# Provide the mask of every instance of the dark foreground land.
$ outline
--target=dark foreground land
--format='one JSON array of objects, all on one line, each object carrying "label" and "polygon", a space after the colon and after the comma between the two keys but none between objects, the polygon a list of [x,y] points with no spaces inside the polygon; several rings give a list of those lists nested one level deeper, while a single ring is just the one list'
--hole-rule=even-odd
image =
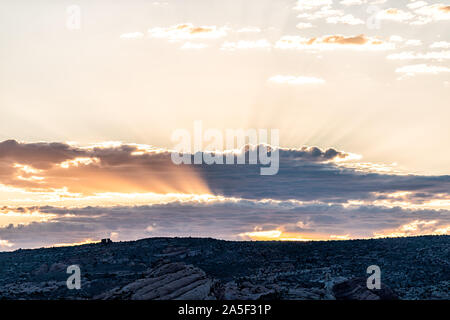
[{"label": "dark foreground land", "polygon": [[[54,248],[48,248],[0,253],[0,299],[314,299],[450,299],[450,236],[423,236],[423,237],[317,242],[242,242],[224,241],[205,238],[153,238],[136,241]],[[382,290],[368,290],[366,284],[366,268],[371,265],[378,265],[381,270]],[[69,276],[66,272],[68,265],[79,265],[81,272],[81,290],[69,290],[65,282]]]}]

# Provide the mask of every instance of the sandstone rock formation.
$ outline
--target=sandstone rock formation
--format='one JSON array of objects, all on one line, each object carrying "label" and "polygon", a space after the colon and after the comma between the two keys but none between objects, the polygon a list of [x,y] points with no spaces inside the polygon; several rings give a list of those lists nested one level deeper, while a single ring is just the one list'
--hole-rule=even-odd
[{"label": "sandstone rock formation", "polygon": [[337,300],[397,300],[398,298],[396,294],[388,287],[382,283],[381,285],[381,289],[377,289],[369,290],[366,283],[366,278],[355,278],[339,283],[335,284],[332,289],[334,295]]},{"label": "sandstone rock formation", "polygon": [[238,286],[234,281],[233,282],[229,282],[224,285],[223,300],[249,300],[270,299],[275,297],[276,292],[274,289],[268,288],[262,285],[256,285],[249,282],[244,282]]},{"label": "sandstone rock formation", "polygon": [[101,295],[95,298],[108,300],[113,299],[150,300],[196,300],[213,299],[214,297],[211,293],[212,279],[208,278],[204,271],[191,265],[187,265],[180,262],[174,263],[164,263],[152,269],[148,272],[146,277],[133,282],[121,288],[116,288]]}]

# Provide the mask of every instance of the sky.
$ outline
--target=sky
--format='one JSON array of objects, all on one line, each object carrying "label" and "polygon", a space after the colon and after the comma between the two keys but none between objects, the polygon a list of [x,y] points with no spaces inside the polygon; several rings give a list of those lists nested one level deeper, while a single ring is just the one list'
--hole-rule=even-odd
[{"label": "sky", "polygon": [[[115,240],[129,240],[155,236],[200,236],[234,240],[334,240],[429,234],[450,234],[450,132],[448,128],[450,92],[450,1],[371,0],[273,0],[95,1],[5,0],[0,3],[0,229],[0,251],[96,241],[107,236]],[[195,120],[221,133],[229,129],[279,129],[280,165],[277,175],[261,176],[257,165],[173,165],[169,152],[174,149],[173,133],[177,130],[193,131]]]}]

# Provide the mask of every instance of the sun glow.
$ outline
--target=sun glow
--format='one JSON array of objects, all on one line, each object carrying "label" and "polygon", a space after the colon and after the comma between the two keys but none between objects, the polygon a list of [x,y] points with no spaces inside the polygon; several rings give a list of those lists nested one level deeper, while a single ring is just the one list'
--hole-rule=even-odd
[{"label": "sun glow", "polygon": [[439,220],[414,220],[395,229],[391,230],[387,230],[380,232],[374,232],[374,238],[395,237],[406,237],[410,236],[431,235],[450,235],[450,225],[444,225],[439,226]]},{"label": "sun glow", "polygon": [[246,240],[265,241],[311,241],[334,240],[349,240],[351,236],[347,235],[331,235],[311,234],[307,234],[292,232],[288,232],[284,231],[280,228],[271,230],[262,230],[257,226],[254,231],[239,234],[239,237]]},{"label": "sun glow", "polygon": [[29,224],[33,222],[46,222],[57,216],[53,214],[42,213],[36,210],[29,212],[19,212],[7,209],[8,210],[4,210],[0,209],[0,228],[5,227],[11,225],[17,226],[18,225],[25,225]]},{"label": "sun glow", "polygon": [[89,238],[78,242],[70,243],[61,243],[52,245],[52,247],[61,247],[76,246],[88,244],[98,243],[100,241],[96,240],[93,240]]},{"label": "sun glow", "polygon": [[70,160],[65,161],[60,164],[60,167],[67,169],[71,167],[78,167],[81,165],[85,165],[96,164],[100,162],[101,161],[97,158],[93,158],[81,157],[82,158],[77,158]]},{"label": "sun glow", "polygon": [[27,174],[37,174],[43,171],[41,170],[39,170],[27,165],[23,165],[18,163],[16,163],[12,166],[15,168],[17,168],[21,171]]}]

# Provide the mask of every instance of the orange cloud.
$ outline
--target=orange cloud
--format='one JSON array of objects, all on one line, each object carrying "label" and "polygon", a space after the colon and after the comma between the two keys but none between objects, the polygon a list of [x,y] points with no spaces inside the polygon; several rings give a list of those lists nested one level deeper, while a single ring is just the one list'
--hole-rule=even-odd
[{"label": "orange cloud", "polygon": [[195,26],[191,23],[185,23],[167,27],[158,27],[152,28],[148,30],[150,37],[155,38],[164,38],[173,41],[191,39],[212,39],[219,38],[223,37],[227,35],[228,28],[224,27],[210,26]]},{"label": "orange cloud", "polygon": [[360,45],[365,44],[370,40],[368,38],[361,34],[361,35],[347,37],[339,35],[325,36],[320,40],[324,43],[328,43],[347,44],[356,44]]},{"label": "orange cloud", "polygon": [[66,144],[41,143],[29,144],[12,141],[0,142],[0,182],[4,185],[34,192],[52,192],[58,189],[81,195],[94,195],[98,193],[178,193],[201,194],[209,193],[208,187],[192,167],[175,165],[170,161],[170,151],[163,151],[136,145],[97,146],[85,148],[70,146]]},{"label": "orange cloud", "polygon": [[415,13],[419,15],[417,20],[411,24],[421,25],[436,21],[441,21],[450,20],[450,6],[442,4],[431,4],[433,5],[423,6],[415,10]]},{"label": "orange cloud", "polygon": [[0,227],[5,227],[9,225],[26,225],[33,222],[45,222],[50,220],[57,216],[53,214],[43,213],[36,210],[27,210],[24,212],[17,211],[6,209],[8,208],[2,209],[0,207]]},{"label": "orange cloud", "polygon": [[310,38],[305,38],[297,36],[284,36],[276,43],[275,47],[281,49],[303,49],[326,50],[342,49],[365,50],[387,50],[395,48],[394,44],[380,40],[381,39],[366,36],[363,34],[354,36],[332,35],[328,35],[317,38],[316,37]]},{"label": "orange cloud", "polygon": [[285,231],[283,227],[275,229],[267,230],[262,230],[261,228],[255,227],[254,231],[247,232],[239,234],[239,238],[240,237],[245,240],[266,241],[311,241],[334,240],[349,240],[350,238],[349,234],[343,235],[335,235],[317,234],[309,233],[291,232]]},{"label": "orange cloud", "polygon": [[70,243],[61,243],[52,245],[52,247],[59,247],[76,246],[88,244],[96,243],[100,242],[97,240],[93,240],[89,238],[78,242]]},{"label": "orange cloud", "polygon": [[413,18],[414,18],[414,14],[395,8],[389,8],[387,9],[382,11],[377,14],[376,18],[382,20],[387,20],[401,22],[409,20]]},{"label": "orange cloud", "polygon": [[391,230],[386,230],[379,232],[374,232],[374,238],[393,237],[405,237],[409,236],[432,235],[450,235],[450,225],[444,225],[440,224],[438,220],[414,220],[395,229]]},{"label": "orange cloud", "polygon": [[14,243],[11,242],[7,240],[4,240],[0,239],[0,248],[10,248],[14,246]]}]

